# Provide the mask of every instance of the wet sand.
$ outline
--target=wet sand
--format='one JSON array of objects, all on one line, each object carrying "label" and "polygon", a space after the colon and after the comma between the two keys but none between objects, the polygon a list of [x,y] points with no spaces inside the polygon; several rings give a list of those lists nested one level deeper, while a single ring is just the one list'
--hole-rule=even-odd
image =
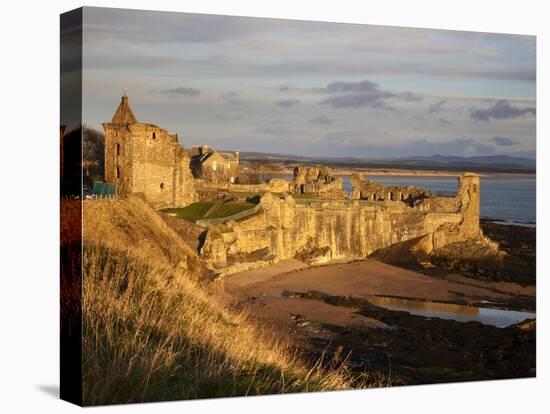
[{"label": "wet sand", "polygon": [[455,276],[456,282],[430,276],[377,261],[372,259],[319,266],[307,266],[293,259],[269,268],[258,269],[229,276],[225,280],[225,285],[228,292],[256,295],[280,296],[283,291],[302,291],[315,290],[331,295],[366,297],[372,295],[414,297],[427,300],[450,301],[456,299],[457,294],[476,298],[482,296],[488,299],[507,299],[506,289],[514,290],[522,288],[513,284],[502,286],[503,291],[497,292],[494,284]]},{"label": "wet sand", "polygon": [[378,322],[356,314],[358,309],[335,307],[320,301],[313,301],[293,296],[291,292],[317,292],[325,295],[364,298],[375,295],[414,298],[431,301],[457,303],[476,303],[482,300],[488,301],[505,302],[517,294],[534,295],[534,288],[524,288],[512,283],[500,284],[470,279],[460,275],[453,275],[448,279],[437,278],[377,261],[373,259],[311,267],[291,258],[271,267],[253,270],[229,276],[224,281],[225,289],[232,299],[248,310],[254,317],[263,322],[273,323],[280,327],[292,325],[291,314],[298,314],[310,321],[348,326],[359,323],[369,326],[381,326]]}]

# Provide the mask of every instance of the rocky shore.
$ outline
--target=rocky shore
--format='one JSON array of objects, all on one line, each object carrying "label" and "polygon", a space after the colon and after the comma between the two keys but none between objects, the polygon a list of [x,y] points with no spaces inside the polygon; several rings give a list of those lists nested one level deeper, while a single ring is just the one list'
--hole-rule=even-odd
[{"label": "rocky shore", "polygon": [[322,356],[328,361],[336,359],[345,360],[350,369],[359,374],[368,373],[374,382],[378,376],[391,377],[391,385],[402,385],[528,377],[536,376],[536,320],[532,318],[504,327],[498,327],[476,321],[464,322],[420,315],[376,305],[370,297],[398,298],[429,304],[476,307],[482,311],[493,309],[536,312],[535,271],[536,230],[487,222],[482,222],[484,234],[499,243],[502,254],[466,260],[453,257],[451,249],[430,257],[416,256],[401,245],[401,250],[384,251],[374,259],[314,267],[284,263],[281,273],[272,268],[269,275],[259,279],[249,271],[226,279],[226,291],[236,307],[251,312],[258,323],[289,337],[299,352],[313,361]]},{"label": "rocky shore", "polygon": [[355,372],[369,371],[392,377],[392,385],[403,385],[513,378],[531,377],[536,375],[535,340],[535,325],[525,323],[504,328],[500,328],[475,322],[462,322],[417,316],[401,311],[394,311],[373,305],[366,300],[348,297],[304,295],[310,300],[321,300],[334,306],[358,309],[357,314],[380,321],[385,327],[377,329],[318,323],[308,324],[298,317],[297,326],[307,339],[309,357],[316,358],[323,352],[329,359],[336,354],[347,355],[349,364]]}]

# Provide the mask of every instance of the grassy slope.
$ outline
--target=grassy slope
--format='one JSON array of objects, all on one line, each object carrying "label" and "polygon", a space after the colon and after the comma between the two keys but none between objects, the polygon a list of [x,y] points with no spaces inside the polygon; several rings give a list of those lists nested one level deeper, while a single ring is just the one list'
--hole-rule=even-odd
[{"label": "grassy slope", "polygon": [[146,259],[162,266],[177,266],[189,269],[189,276],[197,277],[201,270],[201,265],[196,252],[181,239],[164,221],[157,213],[144,202],[136,197],[125,200],[97,200],[84,203],[83,231],[85,240],[105,244],[115,249],[131,252],[135,256]]},{"label": "grassy slope", "polygon": [[334,362],[322,368],[318,364],[311,367],[300,361],[287,347],[249,322],[246,316],[227,309],[194,280],[200,271],[195,253],[185,245],[152,209],[139,200],[123,201],[96,201],[85,204],[84,217],[86,241],[83,260],[84,276],[83,290],[84,336],[84,402],[88,405],[290,392],[343,389],[363,385],[352,380],[343,367]]}]

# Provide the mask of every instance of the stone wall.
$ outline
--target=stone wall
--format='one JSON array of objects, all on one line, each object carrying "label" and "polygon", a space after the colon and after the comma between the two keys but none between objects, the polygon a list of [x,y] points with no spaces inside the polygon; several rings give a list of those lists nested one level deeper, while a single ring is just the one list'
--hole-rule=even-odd
[{"label": "stone wall", "polygon": [[290,189],[293,193],[300,194],[312,194],[322,196],[325,198],[336,199],[343,199],[348,197],[342,187],[342,180],[339,178],[334,176],[331,169],[328,167],[314,167],[296,166],[293,173],[294,177],[290,185]]},{"label": "stone wall", "polygon": [[268,192],[277,193],[284,193],[289,191],[289,186],[290,182],[284,179],[274,178],[267,183],[259,184],[247,184],[219,183],[213,183],[206,180],[199,179],[195,179],[195,183],[197,190],[201,191],[210,192],[223,191],[237,193],[264,193]]},{"label": "stone wall", "polygon": [[297,257],[306,258],[311,262],[321,262],[333,259],[354,259],[364,258],[380,249],[412,239],[418,240],[418,248],[428,253],[447,244],[462,240],[479,240],[483,237],[479,227],[479,177],[472,175],[461,176],[457,197],[450,197],[448,202],[432,209],[427,203],[412,207],[401,201],[370,202],[355,200],[330,201],[304,204],[295,201],[291,195],[281,198],[268,193],[260,199],[261,213],[243,221],[216,225],[209,228],[201,254],[210,265],[223,270],[235,255],[242,257],[253,256],[255,251],[266,251],[278,259]]},{"label": "stone wall", "polygon": [[432,193],[428,190],[417,188],[413,186],[387,186],[383,184],[368,180],[365,180],[361,173],[353,173],[350,178],[350,182],[354,190],[352,198],[375,201],[404,201],[410,204],[414,203],[416,201],[431,197],[432,197]]}]

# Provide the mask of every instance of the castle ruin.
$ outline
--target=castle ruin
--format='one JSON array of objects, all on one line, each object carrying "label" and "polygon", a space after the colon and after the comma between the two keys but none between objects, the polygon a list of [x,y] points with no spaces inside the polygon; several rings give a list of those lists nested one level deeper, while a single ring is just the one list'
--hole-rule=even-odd
[{"label": "castle ruin", "polygon": [[164,129],[152,124],[138,122],[128,102],[128,97],[123,95],[121,102],[110,123],[103,123],[105,134],[105,181],[115,185],[120,196],[126,196],[130,194],[141,194],[154,208],[181,206],[191,203],[195,197],[193,186],[193,180],[189,166],[190,160],[188,154],[178,140],[177,134],[171,134]]},{"label": "castle ruin", "polygon": [[295,199],[289,194],[281,198],[267,192],[260,200],[261,210],[256,215],[240,220],[210,226],[200,255],[213,267],[226,274],[263,266],[281,260],[295,257],[313,263],[321,263],[336,259],[362,259],[381,249],[412,240],[416,250],[430,254],[445,246],[462,242],[477,243],[490,250],[497,250],[496,244],[485,238],[479,225],[479,175],[467,173],[458,178],[458,190],[454,196],[428,196],[411,205],[404,200],[393,200],[389,197],[383,201],[361,200],[327,200],[303,202]]},{"label": "castle ruin", "polygon": [[[279,260],[295,257],[310,263],[321,263],[336,259],[362,259],[381,249],[413,240],[415,249],[430,254],[450,244],[468,242],[495,250],[499,247],[484,237],[479,224],[479,176],[469,172],[459,177],[457,193],[453,196],[442,196],[410,186],[389,186],[365,180],[360,174],[353,174],[350,180],[354,189],[352,200],[348,199],[342,187],[342,180],[334,175],[329,167],[296,167],[292,181],[278,179],[262,185],[236,185],[230,180],[208,184],[218,189],[257,191],[263,195],[254,214],[236,221],[232,220],[208,226],[200,254],[211,267],[226,274],[271,264]],[[198,198],[190,165],[190,153],[183,148],[177,136],[156,125],[138,122],[128,102],[128,98],[123,96],[111,122],[103,124],[105,132],[105,180],[117,187],[119,195],[141,194],[153,208],[184,206],[191,203]],[[224,158],[219,159],[234,178],[238,167],[238,157],[233,165]]]}]

